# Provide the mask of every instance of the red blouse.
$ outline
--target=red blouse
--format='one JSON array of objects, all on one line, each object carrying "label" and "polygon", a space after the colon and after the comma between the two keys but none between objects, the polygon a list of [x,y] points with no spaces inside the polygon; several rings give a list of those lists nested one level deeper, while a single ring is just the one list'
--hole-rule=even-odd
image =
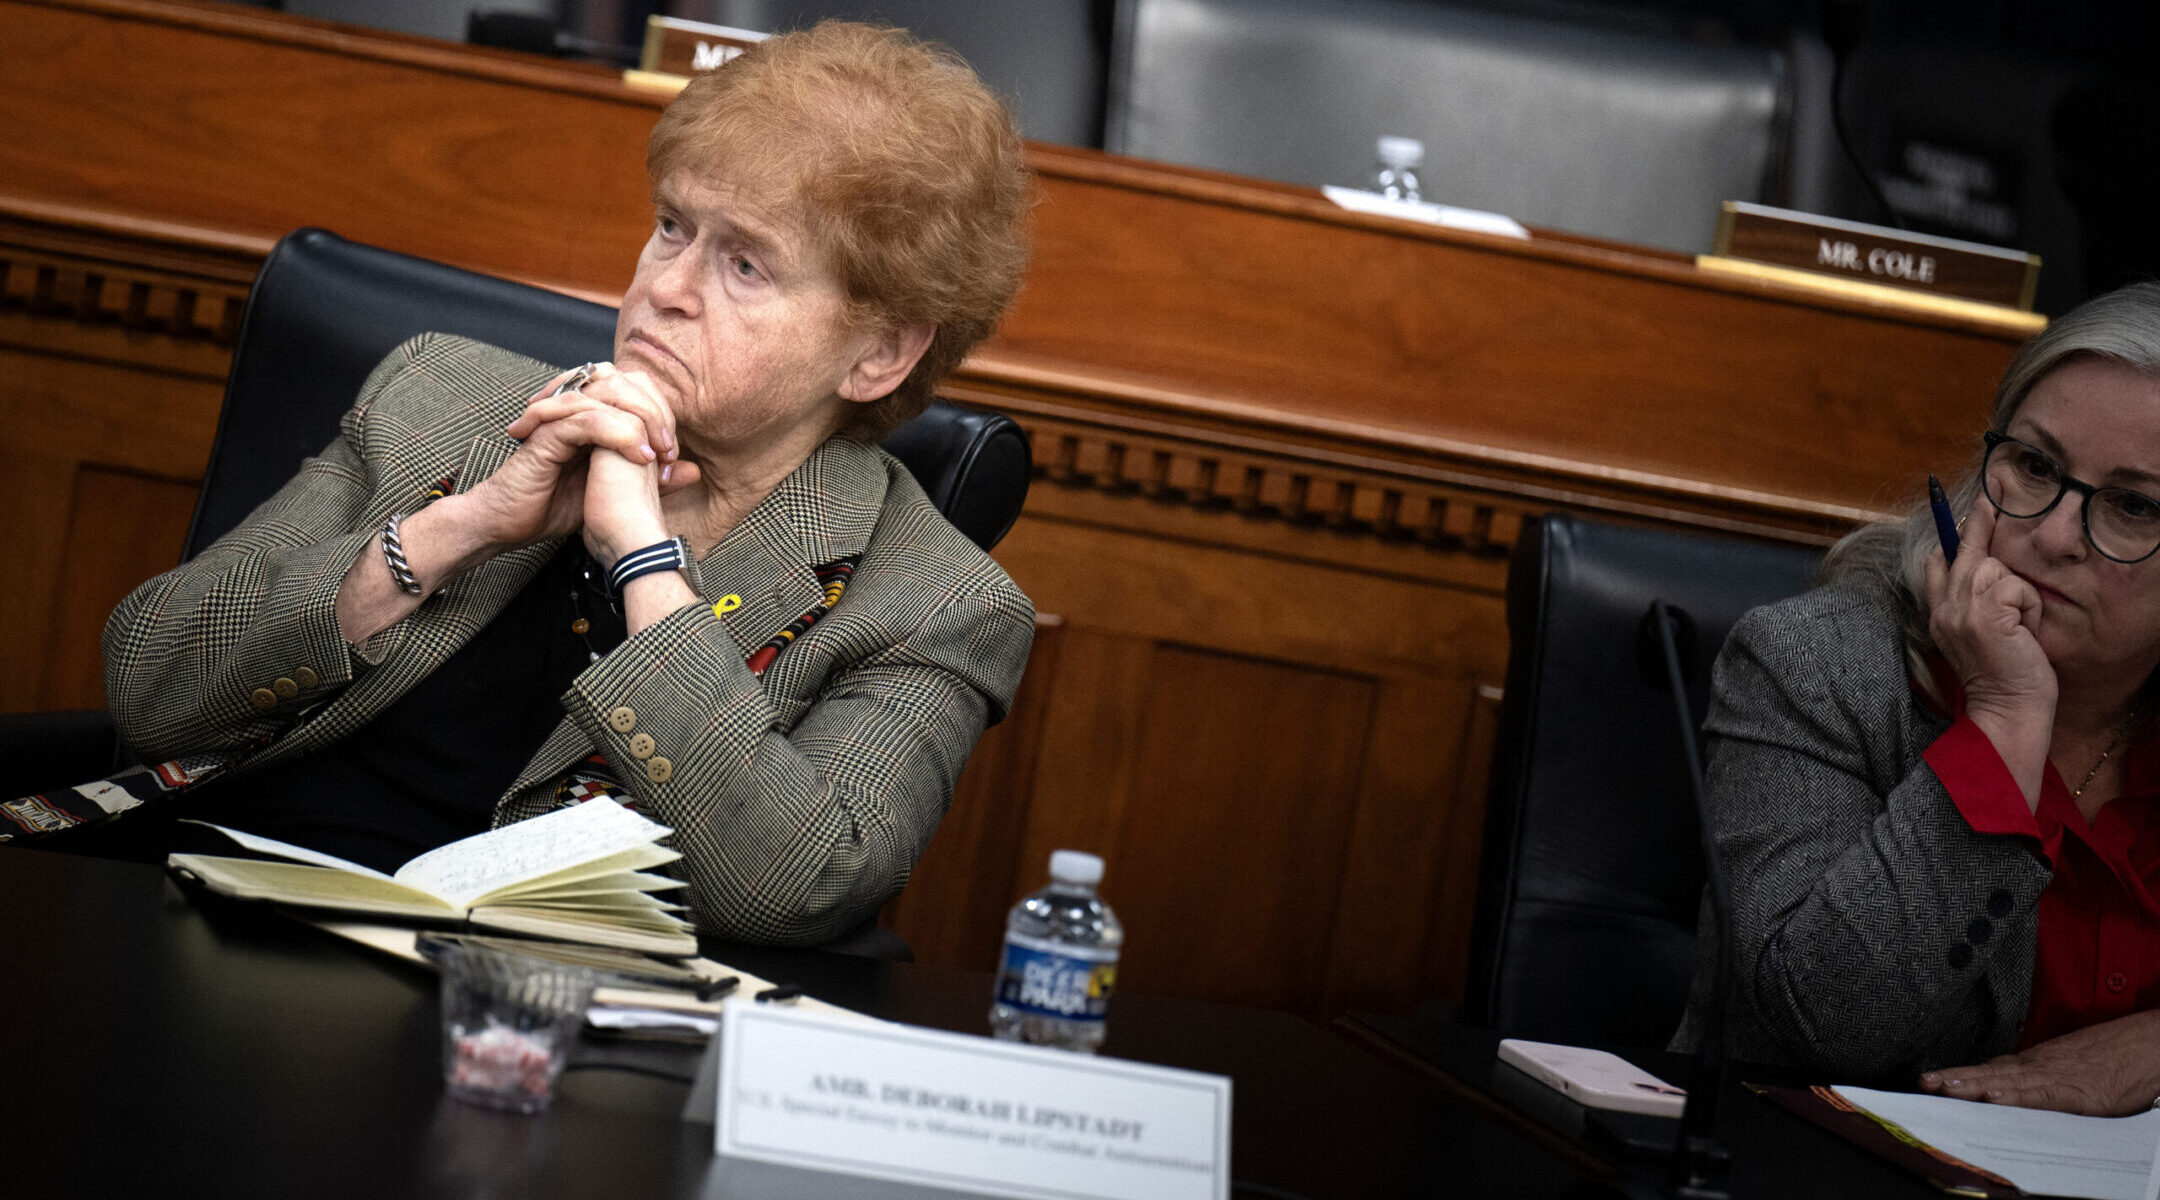
[{"label": "red blouse", "polygon": [[2160,1006],[2160,806],[2160,740],[2149,731],[2123,749],[2124,788],[2088,825],[2051,762],[2045,769],[2038,812],[2028,811],[2024,797],[1989,738],[1963,713],[1961,702],[1953,725],[1922,755],[1974,831],[2021,836],[2054,872],[2038,903],[2038,942],[2031,1001],[2018,1046],[2022,1049],[2089,1025]]}]

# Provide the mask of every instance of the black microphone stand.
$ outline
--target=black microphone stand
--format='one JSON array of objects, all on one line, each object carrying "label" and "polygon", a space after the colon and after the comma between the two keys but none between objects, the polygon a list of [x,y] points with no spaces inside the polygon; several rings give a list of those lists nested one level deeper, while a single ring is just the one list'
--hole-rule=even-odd
[{"label": "black microphone stand", "polygon": [[1693,718],[1678,641],[1684,634],[1692,642],[1693,624],[1685,612],[1653,599],[1644,621],[1654,628],[1664,667],[1664,681],[1673,699],[1692,798],[1699,826],[1706,881],[1717,928],[1716,943],[1718,954],[1714,991],[1694,1061],[1668,1178],[1669,1193],[1684,1200],[1726,1200],[1730,1157],[1719,1136],[1719,1106],[1728,1073],[1724,1037],[1731,976],[1730,893],[1709,810]]}]

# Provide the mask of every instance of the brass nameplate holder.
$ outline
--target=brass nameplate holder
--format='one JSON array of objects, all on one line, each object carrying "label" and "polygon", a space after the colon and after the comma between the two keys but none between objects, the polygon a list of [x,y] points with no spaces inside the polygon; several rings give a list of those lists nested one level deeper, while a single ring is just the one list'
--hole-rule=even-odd
[{"label": "brass nameplate holder", "polygon": [[638,71],[650,76],[670,76],[685,80],[692,75],[715,69],[765,39],[769,35],[760,32],[657,15],[648,18]]},{"label": "brass nameplate holder", "polygon": [[2029,253],[1729,200],[1722,207],[1713,254],[1719,258],[1751,262],[1855,282],[1908,290],[2029,312],[2033,306],[2041,259]]}]

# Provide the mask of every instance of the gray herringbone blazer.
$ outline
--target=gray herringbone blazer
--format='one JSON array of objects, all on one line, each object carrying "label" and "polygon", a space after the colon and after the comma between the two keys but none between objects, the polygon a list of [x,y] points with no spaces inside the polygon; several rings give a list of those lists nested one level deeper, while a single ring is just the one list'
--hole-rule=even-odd
[{"label": "gray herringbone blazer", "polygon": [[[1846,1079],[1905,1078],[1928,1068],[1976,1063],[2013,1047],[2028,1006],[2036,948],[2036,905],[2051,874],[2019,837],[1974,833],[1920,754],[1949,726],[1909,687],[1895,603],[1882,589],[1853,581],[1750,612],[1735,628],[1716,663],[1714,700],[1707,723],[1710,796],[1733,896],[1734,985],[1727,1045],[1739,1060],[1800,1065]],[[1699,970],[1675,1048],[1693,1049],[1712,988],[1716,949],[1706,905]]]},{"label": "gray herringbone blazer", "polygon": [[[723,618],[708,604],[685,607],[643,631],[580,674],[562,700],[567,715],[496,805],[496,824],[546,811],[564,771],[598,749],[646,813],[673,828],[701,930],[762,942],[820,942],[861,921],[901,887],[949,803],[954,782],[985,725],[1003,715],[1026,662],[1033,631],[1033,607],[999,567],[936,512],[905,468],[880,450],[842,437],[826,442],[688,573],[704,599],[741,598]],[[391,512],[413,510],[440,479],[463,492],[492,474],[518,446],[502,431],[555,368],[462,338],[425,334],[398,348],[371,376],[333,443],[241,525],[190,562],[142,585],[114,612],[104,636],[107,694],[120,731],[137,754],[155,760],[222,751],[244,771],[303,756],[360,727],[446,659],[518,593],[561,544],[555,539],[501,556],[452,581],[357,653],[340,638],[333,604],[347,569]],[[823,596],[813,568],[855,554],[861,558],[842,602],[780,654],[760,679],[743,659]]]}]

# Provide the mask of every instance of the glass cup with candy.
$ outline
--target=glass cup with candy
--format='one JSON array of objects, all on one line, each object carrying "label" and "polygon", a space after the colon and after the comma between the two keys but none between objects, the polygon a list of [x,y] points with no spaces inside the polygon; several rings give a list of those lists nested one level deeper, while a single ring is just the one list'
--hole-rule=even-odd
[{"label": "glass cup with candy", "polygon": [[534,1113],[546,1109],[581,1025],[597,976],[590,969],[478,944],[448,941],[428,947],[441,969],[442,1061],[446,1092],[460,1100],[519,1113]]}]

